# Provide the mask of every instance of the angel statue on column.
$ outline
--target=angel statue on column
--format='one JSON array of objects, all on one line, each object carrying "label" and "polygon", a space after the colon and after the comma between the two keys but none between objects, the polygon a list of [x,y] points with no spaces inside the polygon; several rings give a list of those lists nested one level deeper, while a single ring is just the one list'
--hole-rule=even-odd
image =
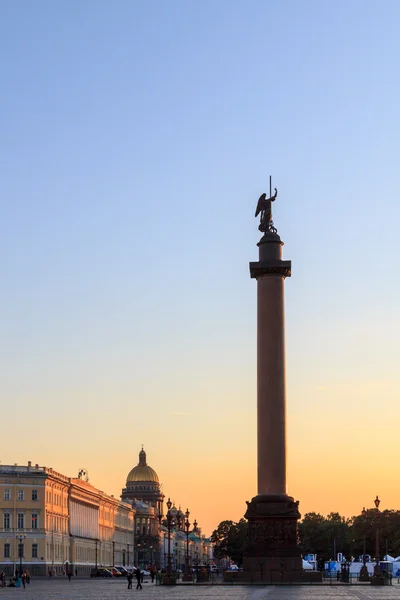
[{"label": "angel statue on column", "polygon": [[277,233],[277,230],[274,226],[272,218],[272,202],[276,200],[277,194],[277,189],[275,188],[275,194],[267,198],[265,192],[259,198],[255,214],[256,218],[261,211],[260,223],[258,229],[262,232],[268,232]]}]

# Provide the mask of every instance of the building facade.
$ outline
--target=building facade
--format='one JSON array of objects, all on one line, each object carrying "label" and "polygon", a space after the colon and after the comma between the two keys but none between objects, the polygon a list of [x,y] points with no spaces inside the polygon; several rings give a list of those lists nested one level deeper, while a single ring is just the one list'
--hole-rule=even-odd
[{"label": "building facade", "polygon": [[146,453],[143,448],[139,453],[139,463],[127,474],[126,487],[122,490],[121,499],[125,502],[129,502],[135,510],[135,563],[143,567],[153,564],[159,567],[161,562],[160,537],[164,498],[157,473],[147,464]]},{"label": "building facade", "polygon": [[49,573],[60,574],[71,568],[79,574],[89,574],[91,569],[98,566],[133,565],[134,529],[134,510],[132,506],[104,493],[90,484],[85,473],[81,471],[77,478],[70,478],[49,468],[33,465],[29,462],[27,466],[0,466],[0,569],[10,575],[18,569],[21,560],[23,569],[29,568],[32,574],[43,575]]},{"label": "building facade", "polygon": [[161,490],[161,487],[157,473],[147,464],[146,453],[143,448],[139,453],[139,462],[128,474],[126,482],[126,487],[122,490],[121,499],[126,502],[133,503],[137,501],[143,502],[154,509],[154,514],[158,517],[163,515],[163,507],[164,495]]}]

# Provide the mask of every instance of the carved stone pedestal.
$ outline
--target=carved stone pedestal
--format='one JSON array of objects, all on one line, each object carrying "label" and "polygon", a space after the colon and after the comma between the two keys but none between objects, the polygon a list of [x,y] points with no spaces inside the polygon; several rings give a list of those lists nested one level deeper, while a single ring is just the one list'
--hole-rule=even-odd
[{"label": "carved stone pedestal", "polygon": [[[298,546],[297,522],[300,517],[298,502],[286,495],[258,495],[249,502],[245,516],[248,520],[248,536],[244,559],[244,569],[235,576],[235,580],[258,582],[278,582],[321,581],[321,574],[317,572],[304,572],[302,566],[302,560]],[[227,578],[231,577],[227,572]]]},{"label": "carved stone pedestal", "polygon": [[297,522],[300,517],[298,505],[291,497],[284,495],[258,495],[249,503],[245,516],[248,520],[248,537],[244,560],[244,571],[251,573],[254,577],[261,580],[279,580],[298,579],[302,573],[302,561],[298,547]]}]

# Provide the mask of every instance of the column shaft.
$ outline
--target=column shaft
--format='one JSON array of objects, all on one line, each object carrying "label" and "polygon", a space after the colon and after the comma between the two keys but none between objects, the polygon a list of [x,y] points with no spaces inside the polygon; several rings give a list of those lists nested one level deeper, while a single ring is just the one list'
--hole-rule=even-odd
[{"label": "column shaft", "polygon": [[284,277],[280,275],[269,274],[259,277],[257,285],[258,289],[257,328],[257,357],[258,435],[258,494],[286,494],[286,442],[285,419],[285,351],[284,296]]}]

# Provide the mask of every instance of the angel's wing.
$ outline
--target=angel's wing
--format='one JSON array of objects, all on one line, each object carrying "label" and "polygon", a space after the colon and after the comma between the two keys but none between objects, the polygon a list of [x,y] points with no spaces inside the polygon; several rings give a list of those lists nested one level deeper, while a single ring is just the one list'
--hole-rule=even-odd
[{"label": "angel's wing", "polygon": [[264,192],[260,197],[256,208],[255,217],[257,217],[260,212],[264,209],[264,202],[266,198],[266,194]]}]

